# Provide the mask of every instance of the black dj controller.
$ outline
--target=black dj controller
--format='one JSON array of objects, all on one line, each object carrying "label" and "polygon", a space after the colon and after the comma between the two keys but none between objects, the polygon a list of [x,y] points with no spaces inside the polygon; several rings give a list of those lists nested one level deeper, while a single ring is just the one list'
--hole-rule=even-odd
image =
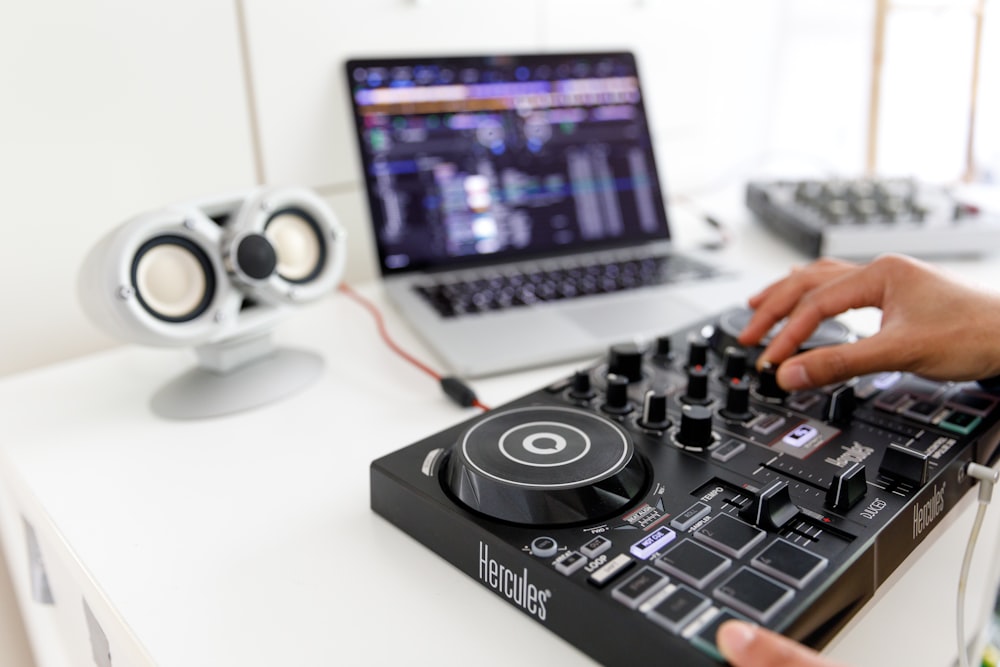
[{"label": "black dj controller", "polygon": [[[647,345],[616,344],[601,362],[482,415],[372,462],[371,507],[503,599],[604,664],[714,665],[721,661],[714,642],[716,628],[729,617],[747,619],[819,648],[844,626],[973,485],[964,470],[969,461],[989,464],[996,455],[1000,434],[998,398],[973,384],[936,383],[903,373],[880,373],[820,389],[787,394],[776,384],[774,372],[753,369],[760,348],[742,348],[735,342],[750,313],[734,309],[690,329],[663,336]],[[830,319],[803,347],[852,341],[852,331]]]},{"label": "black dj controller", "polygon": [[895,252],[924,257],[975,256],[993,252],[1000,242],[1000,215],[961,200],[947,188],[908,178],[858,178],[848,179],[758,181],[747,184],[746,203],[758,220],[810,256],[830,256],[853,259],[867,259],[886,252]]}]

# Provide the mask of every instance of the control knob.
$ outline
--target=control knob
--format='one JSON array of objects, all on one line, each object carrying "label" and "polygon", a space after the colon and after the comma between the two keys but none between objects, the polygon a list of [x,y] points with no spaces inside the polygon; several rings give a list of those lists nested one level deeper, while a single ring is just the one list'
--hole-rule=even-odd
[{"label": "control knob", "polygon": [[726,403],[724,408],[720,410],[720,414],[725,418],[729,420],[743,422],[748,421],[753,415],[749,408],[749,385],[745,379],[741,378],[733,378],[727,385]]},{"label": "control knob", "polygon": [[680,427],[676,435],[677,442],[685,447],[703,449],[713,444],[715,439],[712,428],[712,413],[710,409],[701,405],[688,405],[682,406]]},{"label": "control knob", "polygon": [[591,377],[589,372],[584,370],[579,370],[574,373],[569,393],[569,396],[574,399],[581,400],[588,400],[594,397],[595,393],[592,386]]},{"label": "control knob", "polygon": [[747,355],[745,351],[736,347],[728,347],[725,352],[724,356],[723,371],[722,377],[726,379],[743,377],[747,369]]},{"label": "control knob", "polygon": [[687,367],[692,368],[699,366],[706,366],[708,360],[707,356],[708,344],[702,337],[695,337],[689,340],[688,359]]},{"label": "control knob", "polygon": [[649,390],[644,397],[642,414],[638,423],[640,427],[660,431],[666,430],[670,426],[670,422],[667,412],[667,396],[666,392],[655,390]]},{"label": "control knob", "polygon": [[788,392],[781,388],[776,379],[776,367],[772,365],[768,364],[761,369],[758,374],[758,383],[757,390],[761,398],[770,402],[781,402],[788,396]]},{"label": "control knob", "polygon": [[689,367],[687,374],[687,385],[685,393],[681,398],[681,401],[687,404],[698,405],[706,405],[712,401],[708,393],[708,371],[701,365]]},{"label": "control knob", "polygon": [[612,415],[619,416],[627,414],[633,410],[633,406],[629,400],[628,391],[628,379],[623,376],[615,374],[609,374],[607,377],[607,382],[605,402],[601,409],[607,413]]},{"label": "control knob", "polygon": [[608,363],[608,373],[625,377],[630,383],[642,380],[642,371],[643,353],[637,344],[630,343],[613,345],[610,349]]}]

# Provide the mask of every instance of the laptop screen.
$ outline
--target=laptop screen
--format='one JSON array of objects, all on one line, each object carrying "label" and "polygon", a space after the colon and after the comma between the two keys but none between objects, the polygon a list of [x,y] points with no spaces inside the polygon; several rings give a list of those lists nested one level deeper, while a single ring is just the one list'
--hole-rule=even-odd
[{"label": "laptop screen", "polygon": [[670,236],[634,57],[628,53],[587,54],[360,59],[347,62],[347,72],[375,238],[383,274],[481,264],[567,252],[618,247]]}]

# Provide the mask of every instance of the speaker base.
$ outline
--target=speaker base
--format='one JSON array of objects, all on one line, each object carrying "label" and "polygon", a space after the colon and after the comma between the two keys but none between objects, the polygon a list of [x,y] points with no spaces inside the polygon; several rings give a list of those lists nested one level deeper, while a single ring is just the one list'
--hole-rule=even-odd
[{"label": "speaker base", "polygon": [[151,399],[151,408],[155,414],[166,419],[183,420],[211,418],[248,410],[279,400],[299,391],[318,379],[324,366],[322,357],[312,352],[286,348],[277,348],[269,355],[224,373],[213,371],[199,366],[191,369],[163,386]]}]

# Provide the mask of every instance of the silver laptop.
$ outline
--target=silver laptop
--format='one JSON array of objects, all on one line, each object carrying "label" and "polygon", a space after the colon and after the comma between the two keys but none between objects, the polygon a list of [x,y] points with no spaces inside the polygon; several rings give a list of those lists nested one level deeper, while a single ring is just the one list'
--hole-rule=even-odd
[{"label": "silver laptop", "polygon": [[453,373],[475,377],[602,354],[611,343],[649,340],[714,314],[743,295],[734,276],[674,252],[634,56],[628,52],[499,56],[351,59],[346,67],[381,274],[388,296]]}]

